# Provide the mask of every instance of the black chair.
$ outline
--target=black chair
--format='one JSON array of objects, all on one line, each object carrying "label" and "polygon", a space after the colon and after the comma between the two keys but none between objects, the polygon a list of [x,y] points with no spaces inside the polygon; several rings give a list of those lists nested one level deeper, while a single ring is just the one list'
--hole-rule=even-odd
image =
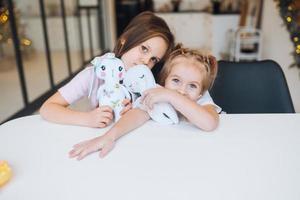
[{"label": "black chair", "polygon": [[220,106],[225,113],[295,113],[292,101],[285,77],[281,68],[277,63],[271,60],[263,60],[265,61],[242,62],[219,61],[219,68],[216,80],[210,91],[212,97],[216,104]]}]

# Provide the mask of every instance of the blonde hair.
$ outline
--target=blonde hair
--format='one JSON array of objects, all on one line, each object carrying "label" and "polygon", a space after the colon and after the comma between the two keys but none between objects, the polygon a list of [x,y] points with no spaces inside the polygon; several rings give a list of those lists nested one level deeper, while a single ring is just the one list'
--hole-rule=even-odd
[{"label": "blonde hair", "polygon": [[158,78],[159,82],[161,85],[165,85],[165,81],[167,77],[170,73],[174,64],[174,59],[180,57],[186,58],[201,64],[196,66],[205,66],[200,68],[200,70],[203,70],[207,73],[203,74],[202,83],[201,93],[203,94],[203,93],[211,88],[216,77],[218,67],[216,58],[214,56],[205,54],[197,50],[193,49],[185,48],[180,44],[178,44],[168,57],[160,73]]}]

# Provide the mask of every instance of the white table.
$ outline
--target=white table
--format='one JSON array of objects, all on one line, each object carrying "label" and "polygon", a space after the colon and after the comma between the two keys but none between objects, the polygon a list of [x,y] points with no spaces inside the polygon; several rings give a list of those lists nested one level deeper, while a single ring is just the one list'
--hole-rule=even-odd
[{"label": "white table", "polygon": [[53,124],[45,121],[38,115],[21,118],[8,122],[0,126],[0,159],[7,160],[12,168],[14,176],[9,183],[0,189],[0,200],[74,200],[80,199],[92,200],[96,199],[113,200],[120,200],[124,199],[133,200],[191,200],[236,200],[254,199],[269,200],[300,200],[300,114],[253,115],[221,115],[220,126],[213,133],[205,133],[186,123],[173,126],[163,126],[153,122],[149,122],[140,128],[120,139],[111,153],[103,159],[94,154],[81,161],[73,160],[68,158],[68,152],[75,143],[104,133],[105,129],[99,129]]}]

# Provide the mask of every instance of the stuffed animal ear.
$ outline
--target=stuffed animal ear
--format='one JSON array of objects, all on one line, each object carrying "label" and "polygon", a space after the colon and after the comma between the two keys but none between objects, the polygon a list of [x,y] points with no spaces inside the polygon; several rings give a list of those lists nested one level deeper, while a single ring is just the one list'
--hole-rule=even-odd
[{"label": "stuffed animal ear", "polygon": [[106,58],[111,58],[109,59],[115,58],[115,54],[113,53],[109,53],[105,54],[106,56]]},{"label": "stuffed animal ear", "polygon": [[102,58],[100,57],[95,57],[91,62],[92,65],[96,66],[100,65],[99,64],[102,60]]},{"label": "stuffed animal ear", "polygon": [[91,62],[91,64],[95,66],[99,66],[103,59],[110,58],[108,59],[115,58],[115,54],[113,53],[108,53],[104,54],[105,55],[99,57],[95,57]]}]

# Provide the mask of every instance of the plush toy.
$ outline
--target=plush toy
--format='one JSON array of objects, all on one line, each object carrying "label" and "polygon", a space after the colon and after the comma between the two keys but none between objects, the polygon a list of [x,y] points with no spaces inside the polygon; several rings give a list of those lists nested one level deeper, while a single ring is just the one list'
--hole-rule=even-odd
[{"label": "plush toy", "polygon": [[125,98],[131,99],[129,92],[124,86],[120,84],[120,81],[123,80],[125,74],[125,70],[123,62],[119,59],[115,57],[114,53],[107,53],[104,58],[97,57],[91,62],[95,67],[95,73],[97,78],[104,80],[104,84],[99,87],[97,91],[97,98],[101,107],[105,105],[109,106],[113,109],[114,113],[115,121],[119,120],[120,116],[120,112],[122,111],[123,107],[122,103]]},{"label": "plush toy", "polygon": [[[133,107],[142,107],[140,104],[140,97],[144,91],[148,89],[157,87],[154,77],[151,71],[147,66],[143,65],[138,65],[131,67],[126,73],[126,75],[123,82],[124,82],[125,87],[134,95],[131,96],[135,97],[133,100]],[[164,124],[177,124],[179,120],[177,114],[175,110],[170,104],[162,102],[154,104],[153,109],[147,111],[151,118],[155,121]]]},{"label": "plush toy", "polygon": [[12,175],[12,173],[11,169],[8,164],[7,162],[3,161],[0,160],[0,187],[2,186],[9,181]]}]

